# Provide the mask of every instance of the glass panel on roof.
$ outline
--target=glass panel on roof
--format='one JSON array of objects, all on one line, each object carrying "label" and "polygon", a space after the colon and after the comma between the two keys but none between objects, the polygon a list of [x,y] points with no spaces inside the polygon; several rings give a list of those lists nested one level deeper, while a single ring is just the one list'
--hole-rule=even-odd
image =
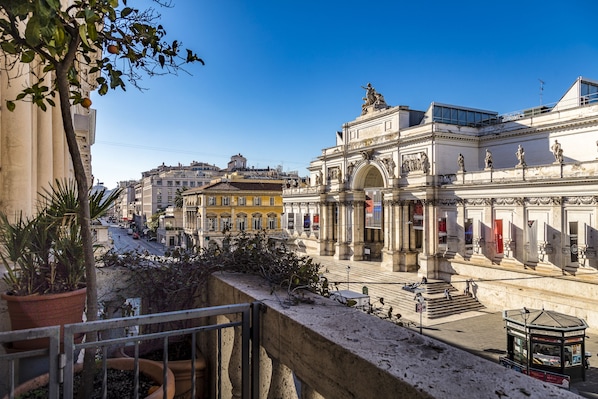
[{"label": "glass panel on roof", "polygon": [[450,108],[444,107],[442,109],[442,116],[444,122],[445,120],[445,122],[450,120]]}]

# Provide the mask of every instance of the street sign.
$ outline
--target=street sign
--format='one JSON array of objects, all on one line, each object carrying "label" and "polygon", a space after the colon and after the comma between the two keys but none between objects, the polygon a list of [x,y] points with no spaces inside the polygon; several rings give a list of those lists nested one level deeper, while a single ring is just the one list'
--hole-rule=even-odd
[{"label": "street sign", "polygon": [[416,303],[415,311],[418,313],[422,313],[427,311],[427,304],[424,302],[420,302]]}]

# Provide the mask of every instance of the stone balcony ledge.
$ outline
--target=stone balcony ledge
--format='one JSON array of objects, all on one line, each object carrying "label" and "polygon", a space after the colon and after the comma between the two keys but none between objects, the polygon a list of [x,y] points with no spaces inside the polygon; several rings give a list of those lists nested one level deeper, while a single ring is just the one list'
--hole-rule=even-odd
[{"label": "stone balcony ledge", "polygon": [[[313,302],[291,306],[286,303],[286,293],[280,290],[273,294],[265,281],[259,277],[235,274],[217,274],[211,278],[207,294],[210,306],[259,301],[264,305],[261,317],[261,346],[271,361],[272,368],[261,367],[262,389],[269,390],[268,397],[337,398],[456,398],[460,397],[487,398],[574,398],[578,396],[566,390],[539,381],[415,332],[317,295],[306,294]],[[276,367],[290,370],[301,383],[302,396],[296,392],[292,374],[285,384],[270,382],[270,374],[280,380]]]}]

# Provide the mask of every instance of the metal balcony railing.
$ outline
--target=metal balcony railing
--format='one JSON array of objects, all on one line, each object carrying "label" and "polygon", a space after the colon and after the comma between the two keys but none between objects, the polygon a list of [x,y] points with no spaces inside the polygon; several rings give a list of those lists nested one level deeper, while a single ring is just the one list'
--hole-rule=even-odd
[{"label": "metal balcony railing", "polygon": [[[169,376],[168,371],[168,342],[176,337],[190,337],[192,358],[196,360],[197,338],[206,333],[215,333],[217,346],[216,353],[220,354],[222,347],[222,332],[227,329],[237,329],[242,343],[240,347],[242,392],[242,398],[258,398],[259,357],[257,349],[259,345],[259,302],[255,302],[171,312],[64,325],[64,343],[61,351],[59,326],[4,332],[0,332],[0,345],[18,341],[49,337],[49,344],[48,348],[23,351],[12,351],[0,356],[0,361],[8,364],[7,398],[13,399],[16,386],[17,368],[18,362],[24,359],[38,357],[46,358],[48,377],[49,399],[56,399],[60,397],[67,399],[73,398],[74,379],[76,364],[82,361],[84,351],[94,351],[104,377],[102,391],[104,395],[111,390],[106,381],[107,369],[106,360],[120,348],[130,348],[134,354],[134,371],[136,388],[139,380],[139,348],[142,342],[160,340],[164,351],[162,362],[163,368],[163,386],[167,386]],[[222,394],[221,381],[222,360],[218,355],[215,374],[217,381],[211,384],[215,389],[211,396],[220,398]],[[93,332],[97,333],[98,338],[97,342],[81,342],[75,338],[84,335],[88,336]],[[196,398],[196,379],[191,377],[191,397]],[[124,331],[139,330],[143,334],[128,336]],[[218,316],[225,316],[228,322],[214,322]],[[196,361],[193,359],[191,376],[195,374]],[[162,396],[166,398],[166,389]]]}]

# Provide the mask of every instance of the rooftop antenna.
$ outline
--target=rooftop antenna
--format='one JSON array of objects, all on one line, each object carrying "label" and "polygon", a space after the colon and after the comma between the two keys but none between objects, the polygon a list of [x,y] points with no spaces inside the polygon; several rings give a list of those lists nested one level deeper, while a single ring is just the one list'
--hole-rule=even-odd
[{"label": "rooftop antenna", "polygon": [[543,94],[544,86],[545,82],[543,81],[544,80],[538,79],[540,83],[540,94],[539,92],[540,100],[540,106],[542,105],[543,99]]}]

